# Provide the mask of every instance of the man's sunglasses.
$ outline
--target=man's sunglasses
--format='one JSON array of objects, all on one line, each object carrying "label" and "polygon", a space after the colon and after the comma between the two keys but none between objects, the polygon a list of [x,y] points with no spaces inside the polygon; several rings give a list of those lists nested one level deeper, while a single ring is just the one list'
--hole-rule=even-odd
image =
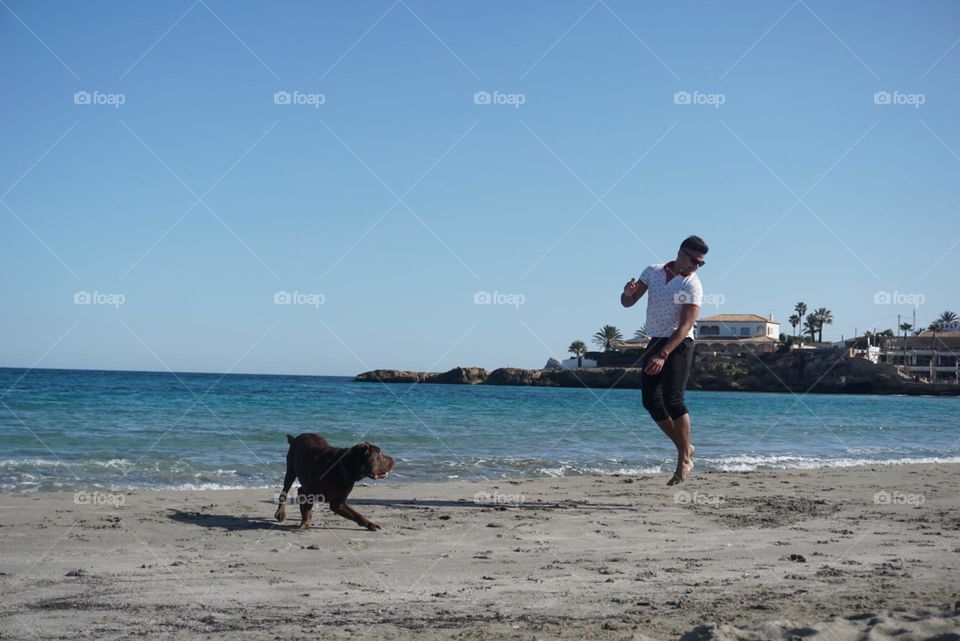
[{"label": "man's sunglasses", "polygon": [[705,261],[699,260],[697,259],[685,250],[681,250],[693,263],[699,267],[703,267],[705,265]]}]

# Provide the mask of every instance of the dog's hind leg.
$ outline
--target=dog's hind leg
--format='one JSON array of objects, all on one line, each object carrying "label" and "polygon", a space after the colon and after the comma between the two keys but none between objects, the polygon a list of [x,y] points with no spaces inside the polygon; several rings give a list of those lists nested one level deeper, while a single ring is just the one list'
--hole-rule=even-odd
[{"label": "dog's hind leg", "polygon": [[316,501],[316,495],[308,494],[302,486],[298,488],[298,499],[301,515],[301,524],[295,529],[300,530],[306,530],[310,529],[312,517],[312,510],[313,506]]}]

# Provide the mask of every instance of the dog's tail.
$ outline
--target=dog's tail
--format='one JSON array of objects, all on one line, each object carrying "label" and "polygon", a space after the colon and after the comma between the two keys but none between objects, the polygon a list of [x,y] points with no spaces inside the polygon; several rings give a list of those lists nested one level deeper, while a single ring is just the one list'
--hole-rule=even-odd
[{"label": "dog's tail", "polygon": [[294,435],[288,434],[286,436],[288,443],[292,444],[295,439]]}]

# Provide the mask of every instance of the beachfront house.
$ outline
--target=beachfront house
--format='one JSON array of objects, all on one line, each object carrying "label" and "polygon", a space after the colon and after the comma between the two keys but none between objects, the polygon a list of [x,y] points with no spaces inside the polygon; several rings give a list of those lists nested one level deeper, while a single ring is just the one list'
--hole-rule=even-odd
[{"label": "beachfront house", "polygon": [[880,349],[879,361],[895,365],[903,373],[915,379],[933,382],[960,382],[960,322],[945,324],[944,331],[938,332],[935,337],[928,329],[915,336],[900,336],[885,338]]},{"label": "beachfront house", "polygon": [[780,323],[774,320],[772,314],[768,317],[752,314],[719,314],[698,319],[694,327],[694,333],[698,351],[718,353],[769,352],[775,351],[779,344]]}]

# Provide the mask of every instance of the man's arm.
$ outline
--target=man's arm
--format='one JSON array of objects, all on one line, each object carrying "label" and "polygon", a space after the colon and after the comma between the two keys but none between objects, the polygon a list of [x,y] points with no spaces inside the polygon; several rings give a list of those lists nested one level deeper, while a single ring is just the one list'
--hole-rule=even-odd
[{"label": "man's arm", "polygon": [[620,300],[623,307],[632,307],[644,294],[648,288],[646,284],[641,281],[632,278],[625,286]]},{"label": "man's arm", "polygon": [[701,306],[692,304],[682,304],[680,320],[677,330],[673,333],[668,341],[663,348],[669,354],[686,338],[689,332],[694,325]]},{"label": "man's arm", "polygon": [[[686,338],[688,333],[693,326],[700,309],[699,305],[687,304],[683,304],[681,310],[681,315],[679,324],[677,329],[671,336],[662,349],[668,355]],[[666,358],[661,357],[659,353],[654,355],[648,360],[646,368],[644,370],[647,374],[654,375],[658,374],[662,369],[666,361]]]}]

